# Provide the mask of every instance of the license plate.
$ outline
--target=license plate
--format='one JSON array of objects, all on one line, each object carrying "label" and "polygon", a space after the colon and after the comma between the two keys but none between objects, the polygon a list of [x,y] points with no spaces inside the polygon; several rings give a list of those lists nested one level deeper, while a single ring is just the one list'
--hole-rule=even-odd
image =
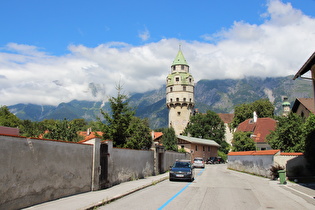
[{"label": "license plate", "polygon": [[183,177],[185,176],[181,174],[177,174],[176,177]]}]

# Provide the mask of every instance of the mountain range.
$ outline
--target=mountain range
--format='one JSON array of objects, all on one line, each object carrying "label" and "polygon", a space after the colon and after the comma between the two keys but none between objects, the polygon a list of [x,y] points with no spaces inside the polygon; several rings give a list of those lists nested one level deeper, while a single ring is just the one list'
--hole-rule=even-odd
[{"label": "mountain range", "polygon": [[[268,99],[275,105],[275,115],[281,114],[282,108],[283,96],[287,97],[292,106],[296,98],[313,98],[312,85],[310,81],[300,79],[292,80],[293,76],[287,76],[285,77],[271,77],[267,78],[253,77],[247,77],[242,79],[200,80],[195,85],[195,107],[201,113],[211,110],[217,113],[233,113],[235,106],[244,103],[251,103],[259,99]],[[29,104],[19,104],[8,106],[9,110],[21,119],[27,119],[33,121],[40,121],[46,119],[67,119],[69,120],[82,118],[88,121],[97,119],[97,117],[101,117],[100,108],[106,112],[110,112],[110,106],[108,102],[96,101],[86,101],[74,100],[66,103],[62,103],[57,106]],[[166,97],[165,85],[159,89],[141,93],[133,93],[129,94],[129,105],[135,108],[136,112],[136,116],[143,118],[148,118],[152,129],[167,127],[168,121],[168,111],[165,103]],[[93,89],[95,91],[104,91]]]}]

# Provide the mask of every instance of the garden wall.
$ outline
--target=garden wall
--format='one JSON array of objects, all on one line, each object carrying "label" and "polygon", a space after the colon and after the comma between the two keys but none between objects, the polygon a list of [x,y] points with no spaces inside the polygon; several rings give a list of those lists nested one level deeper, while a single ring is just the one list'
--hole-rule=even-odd
[{"label": "garden wall", "polygon": [[80,144],[49,140],[44,140],[4,135],[0,135],[0,164],[1,168],[0,173],[0,209],[17,209],[43,202],[74,194],[91,191],[92,158],[92,152],[93,146]]}]

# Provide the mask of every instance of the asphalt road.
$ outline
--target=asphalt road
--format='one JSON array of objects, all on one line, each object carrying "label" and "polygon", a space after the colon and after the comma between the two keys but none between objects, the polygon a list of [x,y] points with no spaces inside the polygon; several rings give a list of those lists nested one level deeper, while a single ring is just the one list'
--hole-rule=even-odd
[{"label": "asphalt road", "polygon": [[295,209],[315,209],[314,199],[306,194],[301,193],[295,189],[297,186],[295,185],[291,187],[280,185],[278,181],[272,181],[266,178],[259,177],[226,169],[226,164],[220,165],[207,165],[205,169],[196,169],[196,178],[194,182],[172,181],[167,180],[132,194],[101,207],[98,209],[121,209],[119,210],[128,209],[170,209],[174,210],[191,209],[252,209]]}]

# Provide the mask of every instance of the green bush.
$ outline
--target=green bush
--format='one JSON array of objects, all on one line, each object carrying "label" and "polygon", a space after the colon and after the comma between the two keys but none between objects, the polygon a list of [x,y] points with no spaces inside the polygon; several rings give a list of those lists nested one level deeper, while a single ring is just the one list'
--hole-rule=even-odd
[{"label": "green bush", "polygon": [[280,164],[275,164],[277,165],[272,165],[270,169],[269,168],[271,177],[274,181],[274,179],[278,179],[279,177],[278,171],[281,170],[285,169],[283,168],[285,167],[278,165]]}]

